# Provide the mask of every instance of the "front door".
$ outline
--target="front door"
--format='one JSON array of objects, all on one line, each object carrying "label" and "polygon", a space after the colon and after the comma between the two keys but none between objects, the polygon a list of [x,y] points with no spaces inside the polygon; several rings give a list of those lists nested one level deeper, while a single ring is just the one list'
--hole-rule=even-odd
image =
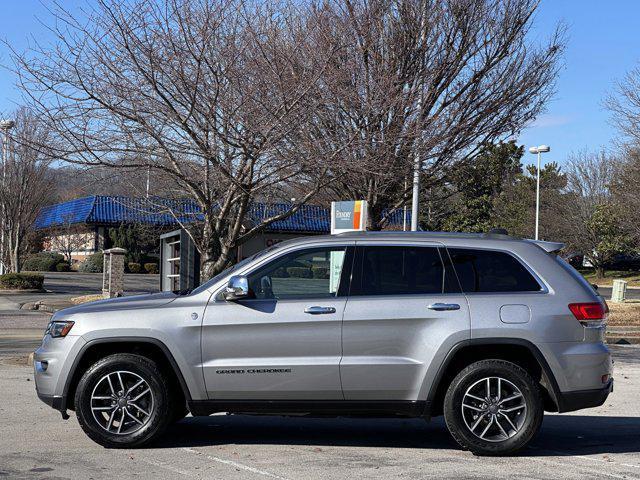
[{"label": "front door", "polygon": [[348,287],[345,283],[352,263],[353,247],[329,245],[286,251],[246,274],[255,298],[228,303],[219,294],[210,301],[205,313],[202,330],[202,347],[203,369],[209,399],[274,400],[342,399],[339,366],[341,354],[341,324]]},{"label": "front door", "polygon": [[442,359],[438,357],[455,343],[470,337],[470,321],[467,303],[448,261],[442,261],[446,252],[438,244],[394,245],[362,245],[358,243],[350,295],[343,319],[343,358],[341,362],[341,375],[345,400],[382,400],[413,401],[426,399],[424,381]]}]

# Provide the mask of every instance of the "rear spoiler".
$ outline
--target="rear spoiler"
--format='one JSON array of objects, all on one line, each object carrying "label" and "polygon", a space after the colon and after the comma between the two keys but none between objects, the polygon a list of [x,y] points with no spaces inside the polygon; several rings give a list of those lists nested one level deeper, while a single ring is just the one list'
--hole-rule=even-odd
[{"label": "rear spoiler", "polygon": [[553,242],[527,239],[528,242],[533,243],[544,250],[549,253],[557,253],[565,247],[565,244],[561,242]]}]

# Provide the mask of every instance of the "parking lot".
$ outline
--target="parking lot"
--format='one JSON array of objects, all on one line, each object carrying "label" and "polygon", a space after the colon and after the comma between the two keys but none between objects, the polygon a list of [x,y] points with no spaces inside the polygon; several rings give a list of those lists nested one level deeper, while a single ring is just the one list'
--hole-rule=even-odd
[{"label": "parking lot", "polygon": [[0,365],[0,478],[38,479],[137,478],[279,479],[444,478],[640,478],[640,347],[614,347],[616,362],[616,384],[614,392],[603,407],[567,414],[550,414],[546,416],[541,433],[532,446],[518,456],[507,458],[480,458],[459,450],[449,437],[441,418],[428,423],[419,420],[406,420],[295,418],[219,415],[206,418],[188,418],[177,424],[154,447],[137,450],[107,450],[91,442],[80,429],[73,415],[67,422],[37,399],[30,368],[24,365],[24,355],[6,350]]}]

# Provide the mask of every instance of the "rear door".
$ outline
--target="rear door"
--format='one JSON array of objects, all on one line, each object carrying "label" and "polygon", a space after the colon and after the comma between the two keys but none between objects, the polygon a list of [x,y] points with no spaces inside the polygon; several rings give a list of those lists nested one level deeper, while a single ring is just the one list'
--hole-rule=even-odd
[{"label": "rear door", "polygon": [[425,398],[425,380],[428,372],[432,376],[449,348],[459,341],[469,338],[470,322],[467,302],[452,271],[442,246],[436,243],[370,244],[358,242],[357,246],[350,294],[343,318],[343,354],[340,369],[345,400],[416,400]]}]

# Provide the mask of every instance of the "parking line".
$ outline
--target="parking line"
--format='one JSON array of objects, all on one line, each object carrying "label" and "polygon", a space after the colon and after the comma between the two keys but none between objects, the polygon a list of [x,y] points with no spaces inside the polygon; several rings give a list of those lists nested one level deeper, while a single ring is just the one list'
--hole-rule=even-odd
[{"label": "parking line", "polygon": [[287,480],[286,478],[269,472],[257,469],[253,467],[229,460],[217,457],[201,452],[189,447],[183,447],[182,450],[202,456],[212,461],[231,466],[238,469],[268,477],[273,478],[280,480]]},{"label": "parking line", "polygon": [[606,460],[600,458],[583,455],[578,455],[560,451],[534,447],[528,447],[535,450],[544,451],[565,457],[570,457],[582,459],[587,460],[594,462],[608,464],[614,464],[627,467],[636,468],[640,468],[640,465],[635,464],[631,464],[618,462],[612,459]]},{"label": "parking line", "polygon": [[139,460],[150,465],[162,468],[181,475],[191,477],[197,476],[189,472],[184,470],[178,469],[170,465],[160,462],[144,458],[138,457]]},{"label": "parking line", "polygon": [[[547,457],[543,458],[530,456],[526,459],[564,467],[568,466],[566,462],[556,461],[552,460]],[[600,462],[611,465],[639,467],[636,465],[624,464],[606,461],[579,455],[571,455],[570,457],[582,459],[588,459],[596,462]],[[640,477],[629,477],[629,475],[623,474],[618,474],[607,472],[597,471],[595,474],[611,478],[623,479],[636,478],[640,478]],[[557,451],[542,449],[538,449],[536,450],[547,451],[550,453],[557,453],[566,458],[568,456]],[[586,466],[572,464],[575,468],[583,470],[587,468]]]}]

